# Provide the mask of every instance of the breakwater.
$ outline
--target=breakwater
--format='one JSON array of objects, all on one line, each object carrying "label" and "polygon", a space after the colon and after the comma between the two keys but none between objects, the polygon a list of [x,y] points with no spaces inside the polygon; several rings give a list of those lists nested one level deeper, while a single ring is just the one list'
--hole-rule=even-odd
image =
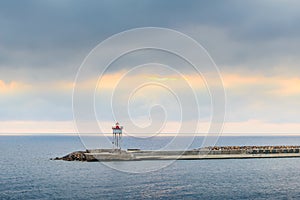
[{"label": "breakwater", "polygon": [[57,157],[53,160],[80,161],[127,161],[150,160],[187,160],[210,159],[230,159],[263,158],[275,158],[296,157],[300,157],[300,146],[215,146],[213,147],[208,147],[195,149],[191,150],[167,151],[154,151],[150,150],[130,149],[125,150],[115,149],[92,149],[83,151],[79,151],[73,152],[67,155],[62,157]]}]

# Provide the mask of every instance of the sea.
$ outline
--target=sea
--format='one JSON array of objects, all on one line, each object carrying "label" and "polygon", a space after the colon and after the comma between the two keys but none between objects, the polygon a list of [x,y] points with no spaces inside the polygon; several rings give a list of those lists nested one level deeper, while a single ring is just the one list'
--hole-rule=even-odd
[{"label": "sea", "polygon": [[[185,160],[168,162],[164,161],[155,161],[93,162],[71,162],[49,159],[59,156],[63,156],[73,151],[82,150],[86,148],[79,136],[49,136],[0,136],[0,199],[127,199],[231,199],[300,199],[300,158],[243,159],[207,160]],[[292,136],[281,136],[231,137],[227,136],[218,138],[217,145],[300,145],[300,137]],[[125,137],[122,144],[126,148],[159,149],[171,140],[171,137],[156,137],[140,139],[140,138]],[[203,141],[204,137],[196,137],[189,148],[198,148]],[[101,136],[89,138],[96,143],[105,139]],[[153,169],[148,166],[155,166]]]}]

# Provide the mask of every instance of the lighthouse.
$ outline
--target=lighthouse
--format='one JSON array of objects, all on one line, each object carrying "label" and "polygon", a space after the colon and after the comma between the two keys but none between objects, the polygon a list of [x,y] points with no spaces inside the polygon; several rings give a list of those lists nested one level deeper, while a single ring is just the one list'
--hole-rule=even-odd
[{"label": "lighthouse", "polygon": [[116,126],[112,126],[113,134],[113,149],[118,150],[122,149],[121,148],[121,146],[122,132],[123,126],[120,126],[118,122],[114,125]]}]

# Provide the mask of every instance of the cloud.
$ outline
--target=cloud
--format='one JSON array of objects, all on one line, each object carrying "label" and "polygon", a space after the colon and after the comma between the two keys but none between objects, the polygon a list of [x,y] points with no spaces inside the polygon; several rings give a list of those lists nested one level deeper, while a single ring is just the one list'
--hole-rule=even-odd
[{"label": "cloud", "polygon": [[[190,102],[195,97],[188,91],[195,91],[200,103],[199,107],[202,119],[209,119],[210,113],[210,96],[206,87],[204,80],[200,77],[194,74],[179,75],[174,73],[161,75],[145,73],[134,74],[129,74],[121,79],[126,72],[125,70],[120,72],[106,74],[96,86],[97,80],[88,80],[76,84],[80,92],[80,101],[88,103],[88,96],[84,94],[90,90],[94,91],[97,87],[96,98],[97,106],[101,115],[103,120],[113,120],[111,113],[111,105],[112,99],[118,99],[114,108],[118,109],[128,108],[130,102],[133,104],[129,106],[134,114],[134,118],[148,117],[148,112],[151,106],[156,104],[168,106],[168,115],[171,120],[179,120],[176,108],[178,107],[176,100],[168,88],[172,89],[185,109],[191,113],[195,109]],[[255,75],[232,73],[223,73],[222,76],[228,99],[227,103],[228,121],[242,121],[255,119],[273,122],[298,122],[298,113],[297,109],[300,105],[300,91],[299,87],[300,79],[296,76],[293,78],[288,77]],[[62,81],[58,82],[54,81],[33,85],[14,81],[10,83],[5,83],[1,80],[0,85],[2,93],[0,102],[2,106],[0,110],[2,120],[16,120],[20,119],[27,120],[72,120],[72,91],[74,84],[72,81]],[[213,84],[215,77],[208,73],[204,77],[210,79]],[[137,88],[145,83],[150,85],[139,88]],[[128,110],[124,110],[125,114]]]},{"label": "cloud", "polygon": [[0,80],[0,95],[3,94],[21,92],[25,92],[25,91],[30,89],[31,87],[30,85],[20,82],[14,81],[10,81],[12,82],[7,83],[2,80]]},{"label": "cloud", "polygon": [[[298,25],[300,18],[298,1],[234,1],[219,2],[213,1],[191,1],[187,2],[177,1],[132,1],[122,2],[100,1],[77,1],[70,4],[66,1],[48,1],[42,2],[32,0],[27,2],[0,1],[0,96],[0,120],[7,121],[68,121],[72,119],[72,95],[73,81],[80,64],[93,47],[110,36],[125,30],[138,27],[153,26],[172,28],[185,33],[195,39],[206,48],[220,69],[228,96],[228,122],[247,127],[257,126],[264,130],[275,130],[277,124],[289,130],[288,124],[296,130],[295,123],[299,123],[298,111],[300,106],[299,55],[300,29]],[[180,70],[196,91],[201,103],[202,117],[207,120],[209,116],[209,106],[210,101],[204,82],[192,73],[189,66],[175,58],[162,53],[144,52],[129,55],[121,62],[115,64],[102,81],[102,90],[106,96],[102,101],[109,104],[109,91],[115,87],[120,76],[129,69],[144,62],[164,58],[170,66]],[[190,103],[186,91],[179,78],[170,72],[160,73],[151,73],[151,68],[130,75],[131,79],[123,79],[123,92],[138,82],[147,80],[171,85],[178,90],[178,94],[186,97],[181,100],[186,104]],[[136,105],[140,106],[136,114],[136,119],[145,119],[147,108],[144,100],[155,101],[173,106],[161,90],[150,89],[137,97]],[[86,102],[85,90],[94,86],[95,79],[80,83],[82,100]],[[106,56],[119,47],[116,43],[102,56]],[[92,69],[86,74],[97,76],[97,69]],[[207,77],[213,80],[215,78],[205,71]],[[111,115],[107,114],[104,119],[112,120]],[[108,108],[103,108],[105,113],[110,113]],[[170,120],[176,121],[175,117]]]},{"label": "cloud", "polygon": [[[289,136],[293,135],[298,136],[299,134],[300,127],[299,123],[283,123],[279,124],[275,123],[269,123],[257,120],[251,120],[243,122],[228,122],[224,124],[224,128],[220,136]],[[73,135],[77,136],[78,134],[76,130],[76,127],[73,121],[0,121],[0,135],[23,135],[48,134],[69,135]],[[181,125],[179,122],[173,121],[169,121],[162,131],[156,136],[184,136],[193,135],[195,134],[184,133],[176,134]],[[91,135],[100,136],[104,133],[105,136],[110,136],[112,123],[111,121],[107,121],[101,122],[101,129],[94,129],[89,132],[81,133],[81,136],[87,136]],[[205,122],[199,122],[200,129],[196,136],[210,136],[210,134],[207,134],[211,123]],[[140,133],[131,132],[123,134],[126,136],[145,137],[153,136],[153,133]],[[190,125],[196,123],[192,121],[187,121],[183,123]],[[85,125],[89,126],[88,124]]]},{"label": "cloud", "polygon": [[72,88],[73,82],[51,82],[40,84],[33,84],[17,81],[12,81],[8,83],[0,80],[0,120],[4,121],[15,120],[61,120],[70,119],[72,116],[72,102],[71,100]]},{"label": "cloud", "polygon": [[262,136],[266,135],[273,136],[280,135],[284,136],[295,135],[299,135],[300,126],[299,123],[271,123],[258,120],[247,120],[249,121],[241,122],[229,122],[225,124],[224,131],[225,135],[234,135],[238,136],[243,135],[247,135]]},{"label": "cloud", "polygon": [[226,89],[246,90],[246,89],[250,87],[254,87],[263,88],[265,93],[267,94],[281,97],[282,96],[299,96],[300,94],[300,77],[294,76],[295,77],[274,76],[254,75],[236,74],[232,73],[228,74],[223,73],[222,76],[224,81],[224,85]]},{"label": "cloud", "polygon": [[31,121],[25,120],[27,121],[22,121],[18,120],[20,121],[0,121],[0,135],[9,135],[18,134],[16,135],[23,134],[73,134],[76,132],[74,126],[73,121]]},{"label": "cloud", "polygon": [[222,70],[235,70],[241,66],[257,73],[274,73],[273,69],[289,61],[289,70],[281,70],[291,74],[299,71],[298,63],[299,63],[298,49],[300,30],[298,23],[300,15],[297,9],[299,2],[295,1],[247,1],[242,3],[234,1],[217,2],[194,1],[188,2],[174,1],[170,2],[144,1],[138,3],[131,1],[125,3],[104,1],[75,2],[70,5],[65,1],[49,1],[42,3],[35,1],[28,1],[24,3],[16,3],[12,1],[2,1],[0,8],[1,43],[0,48],[0,74],[6,73],[5,81],[10,81],[16,78],[42,82],[46,79],[73,79],[80,64],[89,51],[100,42],[112,35],[131,28],[147,26],[155,26],[171,28],[187,33],[205,46]]}]

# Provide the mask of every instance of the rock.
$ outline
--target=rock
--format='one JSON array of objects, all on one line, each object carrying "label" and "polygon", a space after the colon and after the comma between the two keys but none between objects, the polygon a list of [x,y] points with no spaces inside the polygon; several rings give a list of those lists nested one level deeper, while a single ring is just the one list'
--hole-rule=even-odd
[{"label": "rock", "polygon": [[65,156],[59,158],[59,157],[54,158],[53,160],[57,160],[72,161],[86,161],[86,157],[84,153],[86,152],[83,151],[75,151],[77,152],[73,152]]}]

